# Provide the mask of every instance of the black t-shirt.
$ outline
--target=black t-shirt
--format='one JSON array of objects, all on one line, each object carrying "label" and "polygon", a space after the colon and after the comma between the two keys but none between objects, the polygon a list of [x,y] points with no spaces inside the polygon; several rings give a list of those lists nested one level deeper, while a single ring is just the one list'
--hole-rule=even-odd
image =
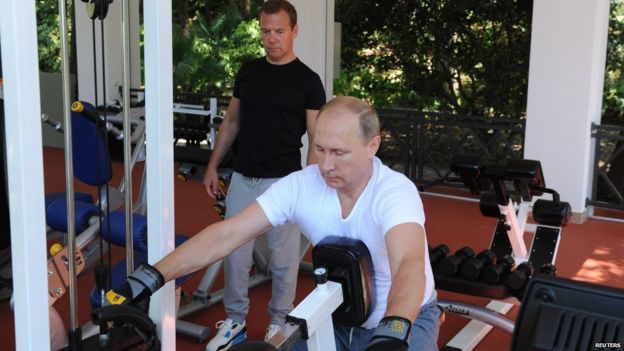
[{"label": "black t-shirt", "polygon": [[240,126],[237,142],[237,154],[234,170],[248,177],[269,178],[283,177],[294,171],[301,169],[301,138],[306,131],[306,109],[319,110],[326,100],[323,86],[319,76],[298,59],[283,65],[275,65],[268,62],[265,56],[246,63],[241,68],[236,77],[233,96],[240,99]]}]

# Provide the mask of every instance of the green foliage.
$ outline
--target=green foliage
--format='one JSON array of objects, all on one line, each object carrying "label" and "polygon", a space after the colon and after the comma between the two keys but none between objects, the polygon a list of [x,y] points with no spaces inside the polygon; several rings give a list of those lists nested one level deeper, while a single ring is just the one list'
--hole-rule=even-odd
[{"label": "green foliage", "polygon": [[603,98],[603,113],[602,124],[620,124],[624,123],[624,77],[623,73],[624,65],[624,0],[613,0],[611,4],[610,22],[607,49],[606,67]]},{"label": "green foliage", "polygon": [[209,92],[220,95],[231,90],[235,75],[243,62],[262,55],[263,53],[259,32],[259,25],[257,20],[243,21],[237,10],[229,8],[226,12],[217,17],[209,24],[202,18],[190,23],[184,34],[178,25],[174,25],[173,45],[174,81],[177,90],[187,92]]},{"label": "green foliage", "polygon": [[[402,106],[425,110],[450,111],[469,114],[521,116],[525,113],[528,70],[532,0],[486,1],[444,0],[427,1],[417,0],[336,0],[336,18],[342,25],[341,75],[335,81],[334,91],[338,94],[348,94],[369,99],[380,107]],[[259,36],[257,20],[243,20],[242,1],[226,0],[211,1],[188,0],[190,18],[184,30],[174,23],[173,42],[174,84],[179,91],[208,92],[220,95],[229,94],[235,73],[244,61],[263,54]],[[622,74],[624,61],[624,0],[612,0],[606,72],[604,86],[603,123],[621,123],[624,119],[624,78]],[[60,71],[60,42],[57,1],[36,0],[40,70],[48,72]],[[255,18],[262,0],[252,0],[249,18]],[[72,10],[68,1],[68,14]]]},{"label": "green foliage", "polygon": [[41,71],[46,72],[60,72],[61,68],[60,45],[61,45],[60,36],[59,14],[58,7],[58,2],[54,1],[39,0],[36,2],[37,18],[38,46],[39,50],[39,66]]},{"label": "green foliage", "polygon": [[526,101],[532,1],[453,1],[449,0],[427,1],[405,1],[383,0],[376,1],[336,0],[336,19],[342,23],[343,32],[342,71],[335,92],[371,97],[381,106],[399,105],[424,110],[435,110],[484,115],[520,115],[524,113]]}]

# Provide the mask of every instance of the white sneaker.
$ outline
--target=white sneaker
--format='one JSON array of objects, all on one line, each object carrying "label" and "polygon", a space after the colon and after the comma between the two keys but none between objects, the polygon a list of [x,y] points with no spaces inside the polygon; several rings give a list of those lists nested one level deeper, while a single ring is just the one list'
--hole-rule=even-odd
[{"label": "white sneaker", "polygon": [[279,325],[275,324],[269,324],[265,336],[264,341],[267,342],[280,330],[281,330],[281,327]]},{"label": "white sneaker", "polygon": [[227,318],[224,320],[216,323],[216,327],[218,331],[215,337],[212,338],[206,347],[206,351],[223,351],[228,350],[233,346],[246,340],[247,336],[246,331],[245,322],[241,323],[235,323],[231,318]]}]

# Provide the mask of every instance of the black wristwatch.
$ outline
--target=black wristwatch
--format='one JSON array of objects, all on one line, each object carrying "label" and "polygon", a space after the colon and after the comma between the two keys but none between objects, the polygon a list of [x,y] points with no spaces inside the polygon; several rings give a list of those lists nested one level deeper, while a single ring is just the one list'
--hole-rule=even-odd
[{"label": "black wristwatch", "polygon": [[389,316],[383,318],[380,322],[374,333],[372,338],[380,336],[389,337],[401,340],[407,342],[411,328],[411,322],[407,319],[402,317],[396,316]]},{"label": "black wristwatch", "polygon": [[408,341],[411,328],[411,321],[405,318],[398,316],[389,316],[383,318],[379,323],[372,336],[366,351],[407,351],[409,348],[409,343]]}]

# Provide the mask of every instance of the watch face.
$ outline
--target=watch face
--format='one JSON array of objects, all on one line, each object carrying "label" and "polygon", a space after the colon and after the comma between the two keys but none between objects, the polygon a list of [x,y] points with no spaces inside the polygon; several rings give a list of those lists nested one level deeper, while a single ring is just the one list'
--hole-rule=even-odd
[{"label": "watch face", "polygon": [[406,322],[401,320],[393,320],[389,322],[388,327],[395,333],[402,334],[406,333],[407,329],[408,326]]},{"label": "watch face", "polygon": [[384,320],[380,323],[380,327],[383,327],[388,332],[401,339],[405,338],[408,334],[411,326],[409,322],[405,320],[398,318],[389,318]]}]

